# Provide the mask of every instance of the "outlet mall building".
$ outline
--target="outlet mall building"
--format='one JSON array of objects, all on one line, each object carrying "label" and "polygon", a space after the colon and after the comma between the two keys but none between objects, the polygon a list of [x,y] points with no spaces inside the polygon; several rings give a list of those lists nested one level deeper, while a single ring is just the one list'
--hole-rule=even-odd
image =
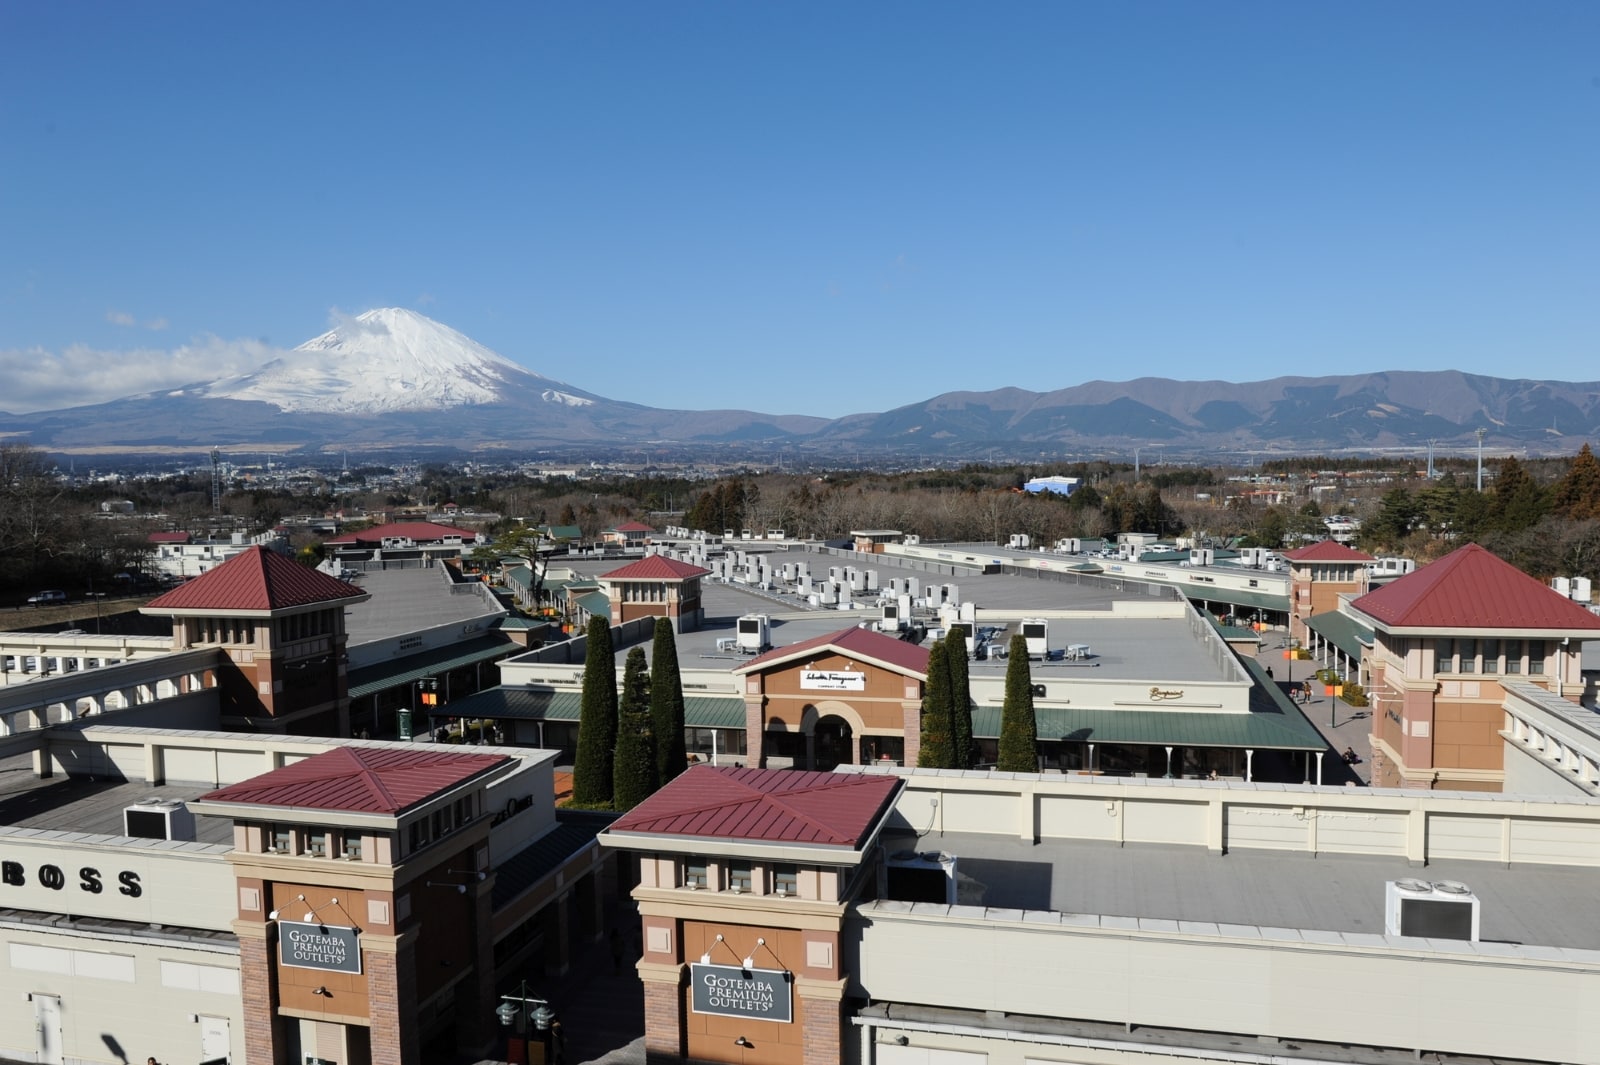
[{"label": "outlet mall building", "polygon": [[0,1058],[53,1063],[144,1061],[365,1065],[449,1060],[457,1047],[486,1048],[499,1043],[497,974],[560,976],[582,944],[599,940],[602,892],[614,889],[594,837],[602,822],[555,814],[551,751],[259,736],[104,725],[90,722],[32,732],[28,749],[0,761]]}]

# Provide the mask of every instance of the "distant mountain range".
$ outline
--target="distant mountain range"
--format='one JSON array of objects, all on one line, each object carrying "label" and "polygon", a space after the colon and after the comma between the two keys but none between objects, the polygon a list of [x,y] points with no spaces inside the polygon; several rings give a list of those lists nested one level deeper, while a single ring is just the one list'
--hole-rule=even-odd
[{"label": "distant mountain range", "polygon": [[949,393],[893,410],[834,419],[737,411],[675,411],[618,402],[530,371],[439,323],[403,308],[369,311],[249,374],[88,406],[22,415],[0,414],[0,435],[57,452],[147,452],[224,446],[357,451],[431,449],[518,451],[571,447],[630,448],[664,445],[965,457],[1091,454],[1143,445],[1196,453],[1232,451],[1303,453],[1475,444],[1481,426],[1487,446],[1567,453],[1600,434],[1600,384],[1494,378],[1451,371],[1280,378],[1248,383],[1143,378],[1125,382],[1096,381],[1041,394],[1017,388]]}]

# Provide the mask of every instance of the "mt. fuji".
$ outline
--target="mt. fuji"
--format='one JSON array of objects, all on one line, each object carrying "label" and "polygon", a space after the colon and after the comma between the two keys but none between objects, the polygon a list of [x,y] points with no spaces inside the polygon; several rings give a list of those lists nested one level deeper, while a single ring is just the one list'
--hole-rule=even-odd
[{"label": "mt. fuji", "polygon": [[0,415],[0,436],[15,436],[52,451],[145,452],[220,447],[346,450],[435,448],[514,451],[567,446],[632,447],[647,442],[711,444],[791,442],[821,429],[829,420],[801,415],[774,416],[742,411],[671,411],[611,400],[531,371],[446,326],[411,310],[388,308],[368,311],[246,373],[97,404],[22,415]]},{"label": "mt. fuji", "polygon": [[362,415],[430,411],[497,403],[516,390],[535,386],[545,401],[573,407],[593,406],[597,398],[528,370],[439,322],[403,308],[382,308],[362,314],[305,343],[254,373],[217,381],[196,391],[211,398],[267,402],[286,412]]}]

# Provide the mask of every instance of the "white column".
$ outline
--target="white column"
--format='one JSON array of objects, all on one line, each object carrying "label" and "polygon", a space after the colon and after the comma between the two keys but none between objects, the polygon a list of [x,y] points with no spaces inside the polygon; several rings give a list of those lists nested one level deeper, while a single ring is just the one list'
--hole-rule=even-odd
[{"label": "white column", "polygon": [[1253,749],[1246,748],[1246,765],[1245,782],[1253,782],[1253,770],[1252,766],[1253,760]]},{"label": "white column", "polygon": [[1323,751],[1316,751],[1316,784],[1321,785],[1323,781],[1322,769],[1324,753]]}]

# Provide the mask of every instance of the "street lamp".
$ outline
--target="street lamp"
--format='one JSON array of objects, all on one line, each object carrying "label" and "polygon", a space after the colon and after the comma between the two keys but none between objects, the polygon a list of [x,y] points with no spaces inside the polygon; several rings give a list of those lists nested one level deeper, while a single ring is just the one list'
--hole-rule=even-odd
[{"label": "street lamp", "polygon": [[540,1047],[544,1052],[544,1059],[548,1060],[547,1034],[556,1020],[556,1015],[547,1000],[529,996],[526,981],[522,980],[519,985],[518,993],[501,995],[502,1003],[494,1010],[503,1027],[510,1029],[515,1026],[522,1029],[525,1051],[528,1043],[527,1034],[528,1026],[539,1033]]}]

